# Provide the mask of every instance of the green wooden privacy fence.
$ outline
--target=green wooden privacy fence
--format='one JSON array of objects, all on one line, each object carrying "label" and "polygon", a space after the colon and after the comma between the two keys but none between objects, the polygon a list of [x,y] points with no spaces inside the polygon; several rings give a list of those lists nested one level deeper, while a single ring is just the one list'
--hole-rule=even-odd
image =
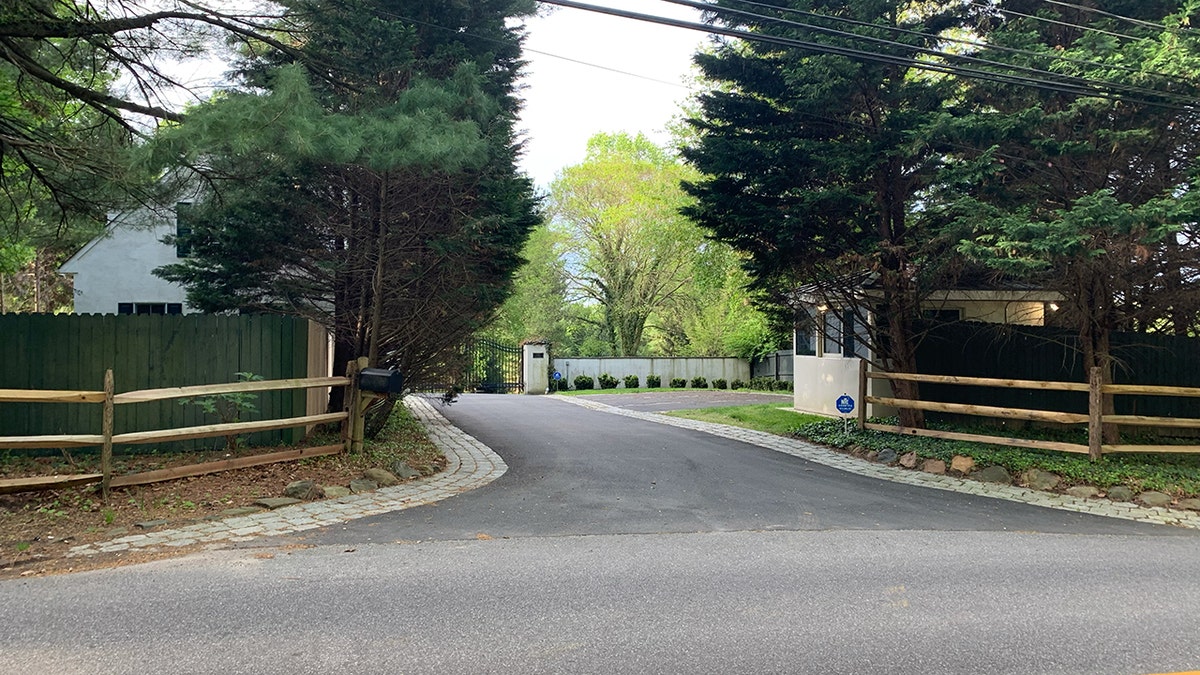
[{"label": "green wooden privacy fence", "polygon": [[[1089,379],[1074,331],[1054,327],[1002,326],[993,324],[959,323],[933,327],[920,344],[917,357],[919,373],[930,375],[1087,383]],[[1117,360],[1113,384],[1189,387],[1200,387],[1200,339],[1159,334],[1115,333],[1112,337],[1113,353]],[[1087,415],[1089,408],[1088,391],[967,387],[927,382],[921,384],[922,398],[976,405],[1059,411]],[[1135,394],[1116,397],[1115,402],[1117,414],[1186,418],[1200,418],[1200,399]]]},{"label": "green wooden privacy fence", "polygon": [[[115,393],[149,389],[236,382],[238,372],[249,372],[270,380],[327,376],[325,333],[304,319],[269,315],[21,315],[0,315],[0,389],[100,390],[106,369],[115,371]],[[0,403],[0,436],[27,436],[71,434],[101,428],[100,406],[44,403]],[[119,406],[116,411],[115,428],[124,433],[209,424],[221,421],[192,405],[182,405],[173,399]],[[259,411],[248,419],[300,417],[315,407],[314,400],[300,390],[260,392],[254,402]],[[302,429],[256,433],[247,440],[257,446],[298,441]],[[160,450],[215,448],[223,442],[219,439],[198,439],[157,446]]]}]

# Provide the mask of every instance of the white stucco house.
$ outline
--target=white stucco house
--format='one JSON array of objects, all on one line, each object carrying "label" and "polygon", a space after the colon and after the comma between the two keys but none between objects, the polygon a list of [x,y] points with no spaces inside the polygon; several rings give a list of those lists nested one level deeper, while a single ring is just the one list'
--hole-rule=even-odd
[{"label": "white stucco house", "polygon": [[[839,397],[847,394],[857,399],[860,368],[871,369],[868,363],[872,356],[864,339],[868,324],[875,321],[874,313],[861,308],[871,306],[871,298],[879,293],[871,277],[863,276],[850,291],[856,300],[857,311],[839,307],[804,289],[798,290],[795,299],[812,320],[795,334],[794,407],[800,411],[831,416],[842,416],[835,406]],[[940,321],[967,321],[1015,325],[1043,326],[1057,309],[1062,295],[1052,291],[1010,283],[966,285],[932,293],[924,300],[923,312],[927,318]],[[880,397],[891,397],[890,384],[884,380],[869,380],[868,395]],[[886,409],[870,404],[867,408],[867,416],[883,416],[894,414],[894,409]]]},{"label": "white stucco house", "polygon": [[186,214],[191,202],[180,202],[168,209],[141,208],[111,215],[104,234],[92,240],[62,265],[58,271],[72,279],[74,290],[74,314],[184,314],[195,311],[187,305],[185,288],[155,276],[152,271],[161,266],[180,261],[187,253],[176,245],[163,243],[164,237],[187,231]]}]

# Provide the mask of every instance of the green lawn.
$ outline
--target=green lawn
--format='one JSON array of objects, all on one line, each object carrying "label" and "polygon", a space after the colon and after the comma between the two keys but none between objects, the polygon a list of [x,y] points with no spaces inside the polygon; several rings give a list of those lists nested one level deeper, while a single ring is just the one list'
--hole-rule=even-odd
[{"label": "green lawn", "polygon": [[789,408],[783,408],[777,403],[674,411],[665,413],[672,416],[724,424],[757,430],[785,436],[790,435],[799,427],[806,424],[821,421],[826,419],[818,416],[797,412]]},{"label": "green lawn", "polygon": [[[784,436],[801,437],[831,447],[861,452],[890,449],[899,454],[915,452],[920,459],[940,459],[948,463],[956,454],[971,457],[978,467],[1001,465],[1015,476],[1028,469],[1035,468],[1062,476],[1064,488],[1073,485],[1091,485],[1104,490],[1123,484],[1135,491],[1158,490],[1179,498],[1200,496],[1200,455],[1164,454],[1130,454],[1108,455],[1098,462],[1092,462],[1085,456],[1063,453],[903,435],[874,431],[858,431],[853,424],[848,427],[840,420],[798,413],[773,403],[732,407],[674,411],[669,415],[748,428]],[[1020,435],[1058,440],[1067,432],[1055,432],[1044,429],[1029,429]],[[979,433],[990,433],[981,428],[955,429]],[[1006,435],[1018,435],[1007,430]]]}]

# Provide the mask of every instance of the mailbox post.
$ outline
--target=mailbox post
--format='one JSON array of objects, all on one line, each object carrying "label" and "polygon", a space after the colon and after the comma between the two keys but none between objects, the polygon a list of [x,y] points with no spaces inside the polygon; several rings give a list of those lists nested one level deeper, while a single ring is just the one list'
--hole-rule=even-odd
[{"label": "mailbox post", "polygon": [[350,380],[350,396],[348,396],[347,451],[359,453],[362,449],[365,432],[365,412],[372,400],[395,394],[403,394],[404,376],[396,369],[366,368],[369,361],[366,357],[361,357],[355,362],[351,362],[348,372]]}]

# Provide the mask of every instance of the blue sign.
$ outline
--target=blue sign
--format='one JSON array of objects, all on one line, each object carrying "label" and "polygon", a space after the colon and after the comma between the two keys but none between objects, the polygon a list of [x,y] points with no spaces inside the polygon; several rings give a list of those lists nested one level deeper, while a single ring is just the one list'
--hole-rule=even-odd
[{"label": "blue sign", "polygon": [[562,379],[562,374],[558,371],[554,371],[552,375],[553,380],[558,381]]},{"label": "blue sign", "polygon": [[838,411],[844,414],[848,414],[854,411],[855,407],[854,399],[848,395],[844,394],[837,399],[835,404]]}]

